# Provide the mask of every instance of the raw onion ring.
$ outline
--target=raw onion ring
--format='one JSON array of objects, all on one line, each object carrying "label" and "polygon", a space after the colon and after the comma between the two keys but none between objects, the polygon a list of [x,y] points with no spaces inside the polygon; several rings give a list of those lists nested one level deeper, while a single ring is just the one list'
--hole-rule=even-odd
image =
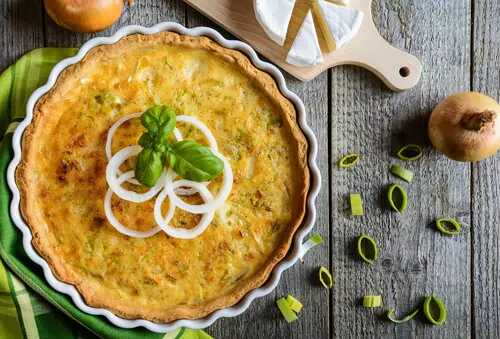
[{"label": "raw onion ring", "polygon": [[[110,128],[108,131],[106,143],[105,148],[105,150],[108,161],[111,159],[112,155],[112,140],[118,128],[125,122],[134,118],[138,118],[143,114],[141,113],[134,113],[125,116],[116,121]],[[118,175],[121,175],[121,173],[117,171]]]},{"label": "raw onion ring", "polygon": [[[108,162],[112,158],[113,154],[112,153],[112,144],[114,135],[119,127],[127,121],[132,119],[141,117],[142,113],[133,113],[128,115],[124,116],[118,120],[112,125],[108,131],[107,138],[105,146],[105,151]],[[179,141],[183,139],[181,132],[175,127],[173,133],[177,141]],[[135,185],[141,185],[141,183],[133,178],[126,181]],[[122,174],[121,170],[118,168],[116,172],[118,177]],[[195,193],[186,193],[188,194],[177,193],[183,195],[190,195]],[[200,123],[198,119],[198,127]]]},{"label": "raw onion ring", "polygon": [[[106,216],[113,227],[120,232],[129,236],[143,238],[149,237],[162,230],[169,235],[176,238],[187,239],[195,238],[205,231],[213,219],[216,209],[221,206],[230,194],[233,182],[233,174],[228,160],[218,152],[218,145],[211,131],[201,121],[194,117],[183,115],[177,116],[177,121],[188,123],[193,125],[200,130],[207,140],[213,153],[224,162],[224,175],[222,185],[214,200],[213,194],[207,188],[208,182],[199,182],[183,179],[173,181],[177,174],[172,168],[165,170],[155,186],[143,193],[126,190],[121,185],[126,181],[135,184],[141,184],[134,177],[134,170],[122,174],[119,168],[128,158],[138,155],[142,149],[140,145],[127,146],[112,156],[112,139],[117,129],[125,122],[131,119],[140,117],[142,113],[134,113],[123,117],[113,124],[108,132],[105,149],[109,161],[106,170],[106,177],[109,187],[105,197],[104,206]],[[144,232],[131,230],[119,222],[114,215],[111,206],[111,199],[114,192],[122,200],[138,203],[146,201],[154,197],[159,191],[160,193],[156,199],[154,209],[154,217],[158,226]],[[176,206],[194,214],[203,214],[199,223],[193,228],[189,229],[172,227],[168,224],[174,216]],[[198,205],[188,204],[178,197],[178,195],[190,195],[199,193],[205,203]],[[166,217],[162,216],[161,205],[168,195],[170,201]],[[175,128],[173,132],[174,136],[178,142],[184,139],[179,129]]]},{"label": "raw onion ring", "polygon": [[[138,118],[143,114],[141,113],[132,113],[121,118],[114,123],[111,127],[108,132],[107,137],[105,148],[106,156],[108,160],[109,161],[112,157],[112,143],[114,135],[119,127],[124,123],[129,120],[136,118]],[[136,185],[140,185],[140,181],[139,183],[136,179],[130,179],[126,181]],[[119,177],[122,173],[120,169],[118,168],[116,173]]]},{"label": "raw onion ring", "polygon": [[[171,200],[177,207],[194,214],[202,214],[214,211],[222,205],[228,197],[231,191],[233,182],[233,175],[231,167],[227,159],[216,151],[212,149],[212,152],[223,161],[224,165],[223,183],[213,201],[198,205],[188,204],[178,197],[173,188],[174,184],[173,179],[177,174],[170,168],[167,173],[165,187]],[[175,181],[175,186],[192,186],[193,181],[183,179]]]},{"label": "raw onion ring", "polygon": [[[114,215],[112,210],[111,201],[113,193],[112,189],[110,187],[106,193],[104,201],[104,208],[105,214],[109,222],[115,229],[121,233],[132,237],[141,238],[146,238],[158,233],[162,229],[158,226],[154,227],[147,231],[138,231],[130,229],[123,225]],[[133,172],[130,171],[123,174],[117,179],[117,183],[120,185],[127,180],[133,176]]]},{"label": "raw onion ring", "polygon": [[[186,115],[177,116],[176,120],[182,122],[188,123],[193,125],[200,130],[207,140],[211,149],[217,151],[218,149],[217,141],[209,129],[198,119],[194,117]],[[175,190],[175,193],[182,196],[189,196],[198,193],[198,191],[192,188],[177,187]],[[174,131],[174,134],[177,141],[182,141],[183,137],[180,131],[176,128]],[[203,182],[203,185],[208,186],[209,182]]]},{"label": "raw onion ring", "polygon": [[[139,193],[122,188],[117,176],[117,171],[121,164],[127,159],[140,153],[143,147],[136,145],[132,146],[129,146],[122,149],[111,158],[106,168],[106,180],[111,190],[118,196],[124,200],[137,203],[144,202],[155,196],[162,188],[162,178],[165,174],[165,170],[156,185],[151,188],[147,191],[143,193]],[[134,177],[134,171],[125,172],[127,175],[125,181]]]},{"label": "raw onion ring", "polygon": [[[162,203],[169,194],[165,188],[158,196],[155,202],[154,213],[155,221],[164,232],[173,237],[183,239],[192,239],[204,232],[214,218],[215,210],[207,213],[204,213],[199,222],[194,228],[189,229],[173,227],[168,224],[174,215],[176,205],[171,200],[167,214],[164,219],[161,210]],[[213,197],[210,191],[203,184],[196,182],[190,182],[189,186],[198,192],[202,198],[206,203],[211,201]],[[172,183],[173,189],[177,188],[178,185],[188,186],[187,182],[180,183],[181,179]]]},{"label": "raw onion ring", "polygon": [[198,119],[192,116],[184,115],[180,115],[176,117],[176,121],[181,122],[183,122],[191,124],[198,128],[200,130],[207,140],[211,149],[215,151],[218,151],[218,147],[216,139],[206,125],[204,124]]}]

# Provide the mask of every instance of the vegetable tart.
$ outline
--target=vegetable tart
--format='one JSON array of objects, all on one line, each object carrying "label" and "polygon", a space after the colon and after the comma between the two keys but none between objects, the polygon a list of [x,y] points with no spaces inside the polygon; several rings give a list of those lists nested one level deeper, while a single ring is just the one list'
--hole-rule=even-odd
[{"label": "vegetable tart", "polygon": [[[294,105],[280,92],[272,77],[254,66],[242,52],[225,48],[206,37],[183,36],[169,31],[151,35],[130,35],[111,45],[104,45],[91,49],[82,61],[64,70],[51,90],[41,97],[35,107],[32,121],[23,134],[21,162],[16,172],[16,181],[21,193],[21,213],[33,235],[33,245],[60,280],[74,285],[89,306],[105,308],[124,318],[140,318],[163,323],[179,319],[195,319],[203,317],[216,310],[234,305],[246,294],[264,283],[277,263],[288,253],[294,233],[302,222],[310,182],[307,161],[307,142],[297,123]],[[223,204],[216,209],[208,226],[202,233],[191,239],[181,239],[160,231],[145,237],[133,237],[117,231],[106,214],[104,201],[108,191],[106,143],[110,129],[123,117],[145,111],[154,106],[167,107],[178,116],[177,128],[184,138],[209,146],[201,131],[186,122],[190,116],[206,126],[217,141],[218,152],[232,169],[232,188]],[[113,195],[109,204],[117,220],[131,230],[145,233],[154,226],[154,201],[130,202]],[[123,121],[114,133],[110,149],[113,154],[126,147],[137,147],[145,130],[140,118]],[[169,227],[189,229],[198,224],[203,216],[176,209]],[[221,187],[223,180],[222,176],[203,184],[215,195]],[[205,198],[195,192],[181,197],[186,203],[201,204]],[[129,182],[121,182],[122,187],[142,193],[149,188]],[[134,168],[136,159],[132,156],[120,165],[121,173]],[[159,206],[164,214],[171,203],[167,197]]]}]

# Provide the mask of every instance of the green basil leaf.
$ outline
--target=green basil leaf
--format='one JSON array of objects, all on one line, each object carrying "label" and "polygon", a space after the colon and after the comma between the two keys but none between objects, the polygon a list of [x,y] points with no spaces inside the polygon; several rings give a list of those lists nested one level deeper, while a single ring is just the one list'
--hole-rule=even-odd
[{"label": "green basil leaf", "polygon": [[137,158],[136,166],[135,171],[135,176],[138,181],[142,184],[148,187],[153,187],[156,183],[160,177],[163,171],[164,167],[161,154],[150,148],[144,148],[139,154]]},{"label": "green basil leaf", "polygon": [[191,140],[184,140],[173,144],[172,144],[167,151],[167,161],[177,174],[186,179],[199,182],[212,180],[221,174],[223,170],[223,164],[222,160],[215,156],[210,149]]},{"label": "green basil leaf", "polygon": [[157,119],[155,115],[151,110],[152,109],[149,109],[141,115],[141,122],[142,124],[151,135],[157,135],[159,127],[159,124]]},{"label": "green basil leaf", "polygon": [[158,143],[153,146],[153,148],[154,150],[163,156],[169,147],[169,145],[165,143]]},{"label": "green basil leaf", "polygon": [[151,135],[150,133],[144,133],[140,138],[138,142],[140,146],[141,146],[144,148],[152,148],[154,144],[154,139]]},{"label": "green basil leaf", "polygon": [[141,121],[143,125],[148,131],[151,135],[155,137],[157,143],[165,143],[168,136],[173,130],[176,124],[176,116],[175,112],[171,109],[165,106],[158,106],[158,105],[150,108],[143,113],[141,117]]}]

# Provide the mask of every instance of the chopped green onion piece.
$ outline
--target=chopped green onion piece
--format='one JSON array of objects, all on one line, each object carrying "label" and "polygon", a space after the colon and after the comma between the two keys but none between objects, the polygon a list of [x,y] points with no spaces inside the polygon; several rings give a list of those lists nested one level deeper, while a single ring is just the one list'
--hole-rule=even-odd
[{"label": "chopped green onion piece", "polygon": [[353,167],[357,164],[360,159],[360,155],[358,154],[349,154],[347,155],[346,155],[339,160],[338,165],[341,168],[349,168]]},{"label": "chopped green onion piece", "polygon": [[363,306],[366,308],[373,308],[380,307],[382,304],[382,297],[379,295],[368,295],[363,297]]},{"label": "chopped green onion piece", "polygon": [[400,213],[403,213],[407,206],[407,194],[403,187],[397,184],[392,183],[394,184],[389,185],[389,187],[387,193],[387,199],[391,208]]},{"label": "chopped green onion piece", "polygon": [[375,240],[371,237],[367,235],[363,234],[358,237],[357,242],[357,253],[361,258],[361,259],[370,264],[372,264],[378,259],[379,255],[379,250]]},{"label": "chopped green onion piece", "polygon": [[312,248],[323,243],[323,240],[320,234],[313,234],[307,241],[303,243],[299,253],[299,258],[302,259],[305,254]]},{"label": "chopped green onion piece", "polygon": [[387,319],[394,323],[395,323],[399,324],[404,323],[414,318],[418,313],[420,309],[418,308],[412,312],[408,314],[402,318],[401,319],[397,319],[395,313],[395,309],[389,309],[386,313],[386,315]]},{"label": "chopped green onion piece", "polygon": [[364,214],[363,205],[363,201],[360,194],[358,193],[351,193],[350,196],[351,214],[354,216],[363,216]]},{"label": "chopped green onion piece", "polygon": [[321,266],[319,270],[319,279],[321,283],[324,287],[329,289],[333,287],[333,279],[332,275],[329,270],[325,267]]},{"label": "chopped green onion piece", "polygon": [[288,295],[286,298],[287,303],[288,302],[290,309],[296,313],[299,313],[303,307],[302,303],[294,297],[292,295]]},{"label": "chopped green onion piece", "polygon": [[276,303],[278,308],[285,319],[288,323],[290,323],[298,319],[296,314],[291,308],[288,302],[285,298],[281,298],[276,301]]},{"label": "chopped green onion piece", "polygon": [[392,165],[390,168],[390,172],[394,175],[406,181],[407,182],[411,182],[413,178],[414,173],[404,168],[397,165]]},{"label": "chopped green onion piece", "polygon": [[436,226],[437,228],[442,234],[450,236],[458,235],[460,233],[461,229],[461,225],[458,221],[453,218],[440,218],[436,220]]},{"label": "chopped green onion piece", "polygon": [[429,296],[424,299],[423,310],[424,314],[428,321],[435,325],[443,325],[447,318],[447,311],[445,306],[442,300],[434,296]]},{"label": "chopped green onion piece", "polygon": [[180,328],[178,329],[173,331],[167,332],[163,338],[161,339],[175,339],[179,337],[180,334],[181,336],[184,334],[185,330],[184,328]]},{"label": "chopped green onion piece", "polygon": [[402,160],[408,161],[415,160],[419,159],[422,155],[422,149],[419,145],[413,144],[407,144],[409,145],[402,146],[396,153],[397,157]]},{"label": "chopped green onion piece", "polygon": [[182,328],[184,331],[173,337],[163,337],[162,339],[168,339],[172,338],[179,339],[215,339],[207,333],[201,330],[192,329],[188,328]]}]

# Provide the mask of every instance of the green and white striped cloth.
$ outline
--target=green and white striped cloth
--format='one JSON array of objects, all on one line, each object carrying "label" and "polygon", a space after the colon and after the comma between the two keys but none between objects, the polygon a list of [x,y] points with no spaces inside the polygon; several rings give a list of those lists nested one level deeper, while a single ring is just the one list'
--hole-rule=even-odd
[{"label": "green and white striped cloth", "polygon": [[15,123],[24,117],[27,99],[33,91],[45,83],[52,67],[63,58],[74,55],[77,49],[44,48],[34,50],[25,55],[0,75],[0,132],[3,136],[0,146],[0,183],[0,263],[0,338],[16,339],[21,338],[33,339],[54,338],[62,339],[103,337],[108,338],[133,339],[137,338],[152,339],[207,339],[212,338],[203,331],[183,328],[167,334],[157,334],[143,328],[125,329],[115,327],[104,318],[87,314],[79,310],[68,297],[55,291],[46,283],[41,269],[27,257],[23,249],[21,234],[11,221],[9,214],[10,195],[5,176],[7,167],[12,157],[11,141]]}]

